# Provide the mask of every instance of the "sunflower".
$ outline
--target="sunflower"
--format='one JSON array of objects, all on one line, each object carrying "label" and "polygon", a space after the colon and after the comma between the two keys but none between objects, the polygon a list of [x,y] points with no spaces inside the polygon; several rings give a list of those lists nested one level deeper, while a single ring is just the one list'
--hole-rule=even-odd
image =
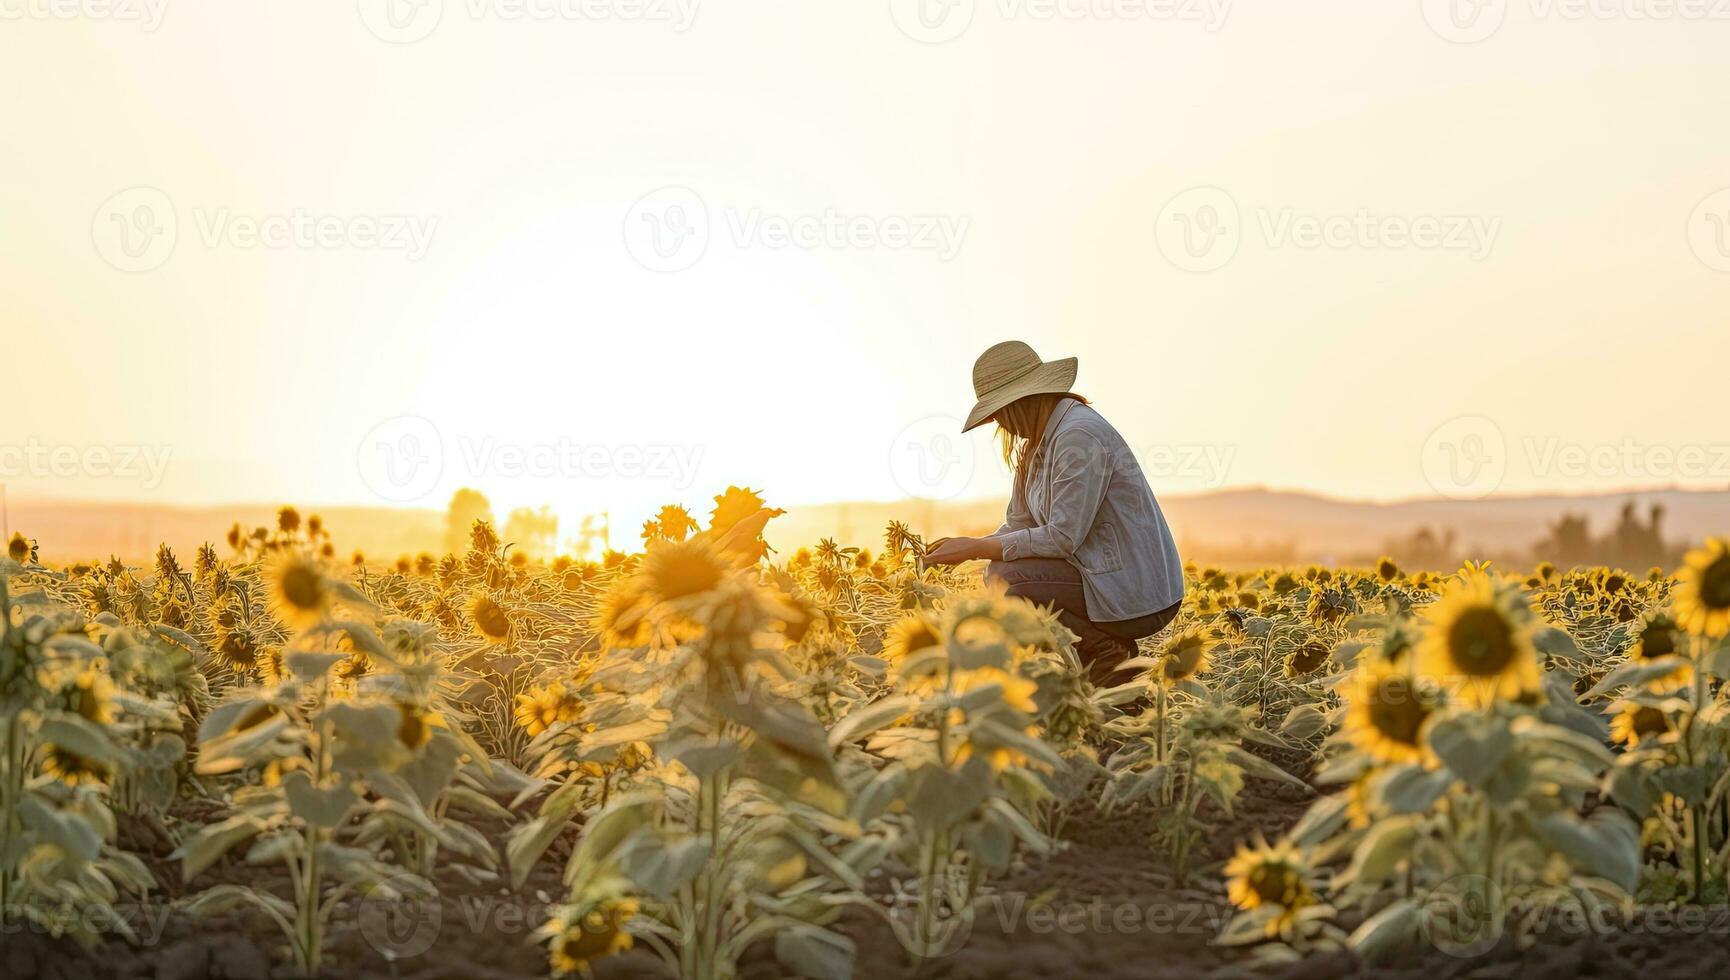
[{"label": "sunflower", "polygon": [[1690,633],[1717,638],[1730,633],[1730,543],[1720,537],[1708,540],[1702,548],[1689,552],[1683,568],[1678,572],[1674,599],[1679,626]]},{"label": "sunflower", "polygon": [[516,723],[531,737],[538,735],[555,724],[575,721],[582,714],[583,706],[575,690],[567,688],[563,682],[556,681],[517,696],[515,714]]},{"label": "sunflower", "polygon": [[891,627],[884,639],[882,650],[883,658],[897,665],[912,655],[929,648],[943,646],[945,641],[936,624],[926,614],[915,612],[904,617]]},{"label": "sunflower", "polygon": [[1275,935],[1294,920],[1298,911],[1315,903],[1316,899],[1306,880],[1307,868],[1301,853],[1287,841],[1271,846],[1258,836],[1255,847],[1240,845],[1237,852],[1223,871],[1229,877],[1228,896],[1233,904],[1246,911],[1266,907],[1278,907],[1282,912],[1268,923],[1268,935]]},{"label": "sunflower", "polygon": [[396,703],[400,718],[396,734],[397,739],[402,745],[411,750],[417,750],[426,745],[432,738],[433,729],[439,722],[439,715],[419,705],[400,701]]},{"label": "sunflower", "polygon": [[632,899],[619,899],[600,903],[578,921],[563,924],[563,928],[552,937],[549,946],[549,963],[554,974],[568,974],[587,971],[593,961],[632,948],[634,938],[623,927],[638,912],[638,904]]},{"label": "sunflower", "polygon": [[765,506],[765,501],[757,492],[748,488],[729,486],[724,493],[714,497],[715,505],[710,518],[710,530],[716,533],[723,533],[745,519],[755,514]]},{"label": "sunflower", "polygon": [[987,667],[971,671],[958,678],[957,689],[963,693],[989,684],[997,684],[1001,686],[1003,702],[1014,710],[1027,714],[1036,714],[1038,709],[1033,697],[1039,684],[1016,673],[997,668]]},{"label": "sunflower", "polygon": [[1384,583],[1391,583],[1400,577],[1401,572],[1397,564],[1391,557],[1384,556],[1378,562],[1376,568],[1377,578]]},{"label": "sunflower", "polygon": [[1515,590],[1501,589],[1482,570],[1466,573],[1427,610],[1428,628],[1416,654],[1421,672],[1443,682],[1463,681],[1461,692],[1467,702],[1482,708],[1499,697],[1511,699],[1539,685],[1542,675],[1530,634],[1530,608]]},{"label": "sunflower", "polygon": [[643,592],[657,602],[665,602],[706,593],[717,587],[731,570],[726,560],[713,546],[702,540],[658,542],[646,551],[640,576]]},{"label": "sunflower", "polygon": [[1693,680],[1693,667],[1682,648],[1682,636],[1673,617],[1664,612],[1654,612],[1642,618],[1634,643],[1627,652],[1629,661],[1655,665],[1661,662],[1672,662],[1675,669],[1645,682],[1648,688],[1658,692],[1671,691],[1687,685]]},{"label": "sunflower", "polygon": [[511,633],[511,620],[504,607],[484,591],[478,591],[471,596],[468,606],[469,617],[477,632],[488,640],[501,641],[508,639]]},{"label": "sunflower", "polygon": [[616,585],[603,596],[597,610],[593,626],[608,648],[628,648],[646,646],[652,637],[652,627],[647,615],[653,603],[641,590],[634,581],[627,581]]},{"label": "sunflower", "polygon": [[1423,679],[1415,677],[1391,664],[1381,663],[1358,670],[1350,693],[1343,729],[1352,743],[1376,759],[1389,762],[1417,762],[1424,757],[1424,727],[1445,706],[1441,693]]},{"label": "sunflower", "polygon": [[1289,655],[1285,663],[1285,675],[1290,678],[1306,677],[1315,674],[1325,666],[1331,657],[1332,651],[1327,644],[1319,640],[1310,640]]},{"label": "sunflower", "polygon": [[1643,740],[1661,737],[1670,731],[1669,720],[1662,710],[1654,706],[1625,701],[1620,710],[1610,723],[1610,733],[1612,741],[1623,744],[1631,748],[1636,747]]},{"label": "sunflower", "polygon": [[20,533],[14,532],[8,543],[8,556],[14,561],[20,564],[34,563],[37,559],[37,545],[35,541],[27,539]]},{"label": "sunflower", "polygon": [[223,632],[215,650],[218,659],[230,669],[238,673],[254,671],[259,665],[260,646],[250,631],[244,628],[234,628]]},{"label": "sunflower", "polygon": [[81,754],[67,748],[50,743],[44,743],[41,749],[40,764],[42,773],[70,786],[104,782],[110,774],[110,767],[101,761]]},{"label": "sunflower", "polygon": [[1217,637],[1209,627],[1193,626],[1168,642],[1160,655],[1161,663],[1160,670],[1165,682],[1179,682],[1204,672],[1209,669],[1211,653],[1217,644]]},{"label": "sunflower", "polygon": [[1325,588],[1316,590],[1311,596],[1307,609],[1307,615],[1313,621],[1319,624],[1330,624],[1344,620],[1347,616],[1357,611],[1357,604],[1351,595],[1339,589]]},{"label": "sunflower", "polygon": [[93,668],[86,668],[74,677],[71,684],[64,693],[67,709],[96,724],[107,724],[113,721],[112,699],[114,688],[108,677]]},{"label": "sunflower", "polygon": [[304,627],[315,623],[325,615],[331,604],[332,590],[322,568],[318,562],[304,555],[292,553],[276,563],[271,576],[272,592],[276,607],[284,620],[292,625]]}]

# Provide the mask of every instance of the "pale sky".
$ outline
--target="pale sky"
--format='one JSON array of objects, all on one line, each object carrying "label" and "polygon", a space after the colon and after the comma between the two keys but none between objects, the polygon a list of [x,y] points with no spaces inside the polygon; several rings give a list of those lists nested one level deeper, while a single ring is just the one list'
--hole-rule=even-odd
[{"label": "pale sky", "polygon": [[[997,340],[1023,338],[1046,357],[1079,356],[1079,386],[1139,451],[1159,494],[1262,484],[1359,498],[1730,483],[1725,377],[1730,351],[1730,9],[1637,0],[1491,0],[1481,9],[1410,0],[1062,0],[678,0],[0,0],[0,314],[9,407],[0,426],[0,477],[12,494],[201,503],[275,501],[440,505],[458,485],[479,485],[500,508],[547,502],[568,518],[608,508],[628,520],[669,499],[700,506],[729,482],[763,488],[776,503],[997,494],[1006,482],[985,430],[943,441],[971,405],[971,360]],[[1448,451],[1465,476],[1435,476]]]}]

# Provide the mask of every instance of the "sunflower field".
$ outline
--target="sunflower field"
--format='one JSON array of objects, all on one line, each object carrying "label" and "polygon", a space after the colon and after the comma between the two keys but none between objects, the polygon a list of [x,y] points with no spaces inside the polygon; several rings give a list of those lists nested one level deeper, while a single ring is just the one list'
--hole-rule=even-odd
[{"label": "sunflower field", "polygon": [[341,556],[324,522],[284,507],[273,528],[236,528],[183,561],[164,545],[149,566],[58,561],[51,543],[12,536],[0,577],[0,976],[664,976],[703,980],[737,977],[1310,975],[1509,975],[1527,968],[1725,969],[1730,896],[1730,544],[1710,540],[1677,569],[1554,568],[1191,568],[1183,614],[1099,687],[1055,614],[987,587],[979,566],[924,568],[921,537],[897,522],[869,550],[826,540],[788,554],[769,551],[761,533],[778,513],[752,491],[733,487],[703,516],[671,505],[646,527],[637,553],[534,562],[480,521],[463,552],[379,561]]}]

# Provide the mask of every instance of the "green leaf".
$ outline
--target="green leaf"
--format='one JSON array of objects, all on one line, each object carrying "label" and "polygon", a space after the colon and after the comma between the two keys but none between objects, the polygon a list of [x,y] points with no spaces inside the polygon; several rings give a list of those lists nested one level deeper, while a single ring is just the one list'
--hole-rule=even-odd
[{"label": "green leaf", "polygon": [[895,696],[883,699],[854,710],[839,721],[828,733],[828,743],[833,748],[868,736],[884,728],[894,725],[909,713],[920,703],[919,699],[909,696]]},{"label": "green leaf", "polygon": [[1514,738],[1506,719],[1474,713],[1456,713],[1437,720],[1430,727],[1428,737],[1432,750],[1456,776],[1473,788],[1481,788],[1500,765],[1514,745]]},{"label": "green leaf", "polygon": [[255,836],[266,828],[258,819],[248,814],[240,814],[217,823],[202,827],[183,843],[169,858],[183,861],[183,880],[189,882],[235,846]]},{"label": "green leaf", "polygon": [[710,845],[706,839],[694,836],[666,834],[662,835],[641,835],[630,840],[614,854],[618,869],[644,893],[658,897],[670,896],[693,879],[702,869],[710,854]]},{"label": "green leaf", "polygon": [[1411,899],[1401,899],[1363,922],[1347,939],[1347,944],[1366,963],[1382,962],[1416,946],[1420,940],[1423,908]]},{"label": "green leaf", "polygon": [[1378,781],[1376,788],[1381,803],[1394,815],[1427,813],[1442,796],[1455,779],[1451,770],[1425,770],[1422,766],[1409,765],[1392,770]]},{"label": "green leaf", "polygon": [[1629,661],[1613,669],[1583,697],[1588,700],[1625,686],[1634,687],[1642,686],[1649,681],[1665,678],[1677,672],[1685,666],[1685,659],[1676,655],[1647,660]]},{"label": "green leaf", "polygon": [[1631,894],[1638,884],[1641,867],[1639,827],[1625,814],[1609,808],[1601,808],[1584,820],[1572,812],[1552,813],[1538,820],[1535,826],[1540,838],[1552,848],[1566,855],[1576,868],[1611,882]]},{"label": "green leaf", "polygon": [[1401,817],[1381,821],[1372,825],[1354,852],[1352,862],[1342,877],[1355,885],[1369,887],[1378,886],[1387,881],[1397,870],[1401,862],[1409,857],[1412,846],[1417,837],[1418,822],[1414,817]]},{"label": "green leaf", "polygon": [[341,825],[358,798],[347,782],[340,782],[328,787],[316,787],[305,770],[295,770],[282,777],[281,783],[292,813],[314,827],[333,828]]},{"label": "green leaf", "polygon": [[775,933],[775,951],[777,960],[784,966],[811,980],[851,980],[855,949],[852,939],[808,923],[796,923]]}]

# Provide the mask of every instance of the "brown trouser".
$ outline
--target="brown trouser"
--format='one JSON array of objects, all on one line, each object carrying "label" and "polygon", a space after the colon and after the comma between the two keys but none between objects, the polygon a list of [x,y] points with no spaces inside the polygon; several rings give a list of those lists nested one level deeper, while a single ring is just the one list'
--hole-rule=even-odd
[{"label": "brown trouser", "polygon": [[988,566],[987,577],[1006,585],[1009,594],[1056,610],[1062,623],[1078,636],[1077,652],[1093,683],[1101,688],[1127,683],[1132,677],[1116,673],[1116,668],[1136,653],[1136,640],[1157,634],[1176,618],[1182,602],[1163,610],[1131,620],[1095,622],[1088,618],[1081,575],[1075,566],[1061,559],[1027,558],[1014,561],[994,561]]}]

